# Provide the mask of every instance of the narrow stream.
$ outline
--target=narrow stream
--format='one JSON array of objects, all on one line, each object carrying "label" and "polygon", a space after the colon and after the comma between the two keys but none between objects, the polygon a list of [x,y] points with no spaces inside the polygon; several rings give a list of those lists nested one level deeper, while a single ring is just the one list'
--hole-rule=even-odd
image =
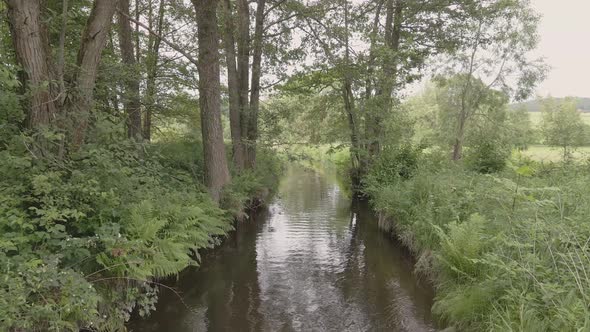
[{"label": "narrow stream", "polygon": [[236,231],[217,249],[204,256],[201,268],[184,270],[172,286],[179,291],[185,303],[172,292],[162,288],[156,311],[147,319],[132,322],[129,327],[132,331],[370,331],[434,331],[434,326],[430,314],[433,294],[431,289],[415,278],[411,259],[405,251],[389,237],[378,230],[376,218],[364,203],[352,202],[346,197],[331,174],[293,167],[288,170],[279,188],[279,193],[269,207],[255,214],[252,221],[239,224]]}]

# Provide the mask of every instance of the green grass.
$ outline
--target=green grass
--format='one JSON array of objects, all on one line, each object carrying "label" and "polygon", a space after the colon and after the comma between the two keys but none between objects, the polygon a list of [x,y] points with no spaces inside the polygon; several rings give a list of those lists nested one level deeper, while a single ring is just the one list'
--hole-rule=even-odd
[{"label": "green grass", "polygon": [[[523,155],[528,157],[536,161],[543,162],[557,162],[562,161],[563,157],[563,151],[559,148],[542,145],[533,145],[535,146],[530,146],[527,150],[522,152]],[[579,147],[573,154],[573,160],[585,160],[590,158],[590,147]]]},{"label": "green grass", "polygon": [[387,172],[371,172],[366,190],[372,199],[373,207],[384,216],[394,221],[394,233],[418,258],[415,270],[434,281],[437,291],[433,312],[458,331],[590,331],[590,262],[589,249],[590,225],[587,221],[590,214],[590,198],[588,167],[578,164],[556,164],[549,167],[533,161],[513,161],[518,170],[508,169],[498,174],[479,174],[460,165],[448,162],[446,152],[439,155],[433,152],[421,156],[411,177],[407,179]]},{"label": "green grass", "polygon": [[[558,162],[563,160],[563,153],[560,148],[543,145],[532,145],[527,150],[522,152],[522,154],[536,161],[545,162]],[[573,155],[573,160],[585,160],[590,158],[590,146],[577,148]],[[531,121],[535,129],[539,130],[542,120],[543,112],[529,112]],[[586,112],[581,114],[582,121],[586,124],[590,126],[590,113]]]},{"label": "green grass", "polygon": [[[529,112],[531,121],[535,127],[536,127],[540,126],[542,119],[543,112]],[[590,125],[590,112],[584,112],[586,113],[581,113],[581,116],[584,123]]]}]

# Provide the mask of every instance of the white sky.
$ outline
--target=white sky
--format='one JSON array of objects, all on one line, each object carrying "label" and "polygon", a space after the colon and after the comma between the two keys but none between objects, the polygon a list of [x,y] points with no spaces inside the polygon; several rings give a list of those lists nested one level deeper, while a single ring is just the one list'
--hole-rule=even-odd
[{"label": "white sky", "polygon": [[532,4],[542,16],[539,28],[540,41],[537,54],[544,57],[548,65],[552,67],[546,80],[538,86],[537,93],[543,96],[550,94],[555,97],[573,96],[584,97],[590,97],[590,0],[531,0]]}]

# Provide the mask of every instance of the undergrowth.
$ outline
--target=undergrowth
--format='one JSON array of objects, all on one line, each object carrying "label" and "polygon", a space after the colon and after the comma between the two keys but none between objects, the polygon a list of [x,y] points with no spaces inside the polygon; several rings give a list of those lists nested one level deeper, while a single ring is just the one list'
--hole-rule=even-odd
[{"label": "undergrowth", "polygon": [[433,311],[460,331],[590,331],[590,186],[590,173],[587,165],[545,165],[526,160],[513,161],[503,173],[481,174],[458,164],[447,162],[448,156],[432,151],[410,155],[403,151],[392,151],[375,166],[366,180],[366,189],[376,209],[393,220],[395,233],[419,258],[416,267],[419,273],[430,277],[438,290]]},{"label": "undergrowth", "polygon": [[39,153],[30,137],[18,132],[4,133],[0,155],[0,231],[3,235],[0,244],[0,330],[33,331],[121,330],[134,309],[144,316],[154,309],[158,291],[158,279],[172,275],[191,265],[199,265],[199,249],[215,246],[232,227],[232,221],[247,200],[274,186],[281,165],[268,152],[260,151],[259,170],[235,178],[226,196],[235,205],[218,207],[210,199],[202,183],[202,169],[198,141],[187,139],[160,142],[149,145],[137,145],[114,134],[112,124],[106,119],[99,120],[90,142],[68,157],[59,157],[50,153]]}]

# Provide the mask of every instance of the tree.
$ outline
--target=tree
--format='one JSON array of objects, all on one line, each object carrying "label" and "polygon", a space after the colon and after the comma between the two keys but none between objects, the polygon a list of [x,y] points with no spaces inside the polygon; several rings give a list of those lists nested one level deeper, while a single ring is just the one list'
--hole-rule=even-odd
[{"label": "tree", "polygon": [[255,24],[253,42],[252,74],[250,88],[250,101],[248,115],[248,124],[246,133],[246,137],[248,141],[247,150],[247,166],[254,169],[256,162],[256,148],[258,136],[258,120],[260,104],[260,84],[262,72],[263,38],[264,28],[265,8],[266,0],[256,0]]},{"label": "tree", "polygon": [[76,150],[84,141],[90,113],[92,109],[95,84],[102,51],[105,46],[112,19],[118,0],[95,0],[83,31],[74,72],[66,86],[56,86],[55,82],[60,81],[54,72],[55,65],[52,55],[52,49],[49,42],[46,22],[42,21],[43,3],[39,0],[5,0],[7,4],[13,42],[17,60],[23,70],[24,84],[31,93],[30,103],[27,108],[28,127],[35,130],[55,123],[60,115],[59,127],[68,128],[67,132],[69,136],[72,149]]},{"label": "tree", "polygon": [[218,43],[217,0],[192,0],[197,16],[199,53],[198,60],[199,86],[199,102],[201,117],[201,126],[203,143],[205,183],[209,190],[213,199],[218,202],[221,196],[222,188],[230,182],[230,176],[226,159],[221,120],[221,102],[219,56]]},{"label": "tree", "polygon": [[[456,152],[457,140],[460,136],[461,158],[463,154],[463,147],[470,147],[470,154],[469,163],[475,168],[480,171],[486,172],[499,170],[503,165],[510,151],[507,142],[508,133],[506,124],[508,103],[508,96],[504,92],[493,89],[487,84],[478,78],[468,77],[464,74],[457,74],[450,77],[437,77],[435,90],[436,114],[435,135],[438,141],[445,148],[451,148]],[[463,96],[466,84],[469,80],[470,93]]]},{"label": "tree", "polygon": [[226,61],[229,99],[230,127],[232,142],[232,159],[234,166],[238,172],[244,168],[245,164],[245,156],[244,145],[242,141],[242,126],[241,122],[242,102],[240,94],[240,83],[238,77],[238,73],[236,59],[235,34],[235,26],[233,22],[234,18],[231,0],[222,0],[223,15],[224,23],[224,33],[223,37]]},{"label": "tree", "polygon": [[530,144],[534,143],[535,137],[535,132],[532,125],[529,112],[523,106],[508,112],[508,123],[511,143],[519,150],[526,150]]},{"label": "tree", "polygon": [[567,98],[562,102],[558,102],[551,98],[547,98],[543,103],[543,115],[541,127],[541,131],[543,135],[545,144],[552,146],[560,147],[563,152],[563,160],[566,161],[571,158],[571,155],[574,149],[582,145],[586,142],[585,131],[585,127],[578,110],[576,106],[576,100],[573,98]]},{"label": "tree", "polygon": [[383,148],[384,138],[384,124],[391,119],[402,119],[394,114],[404,86],[420,78],[423,72],[425,61],[434,55],[451,52],[457,49],[465,33],[465,17],[471,14],[464,9],[473,2],[457,0],[452,1],[442,0],[423,2],[400,0],[368,1],[354,4],[341,0],[324,0],[313,4],[303,12],[300,27],[305,36],[304,40],[314,57],[314,75],[324,72],[324,76],[318,83],[340,92],[343,103],[343,114],[348,118],[350,137],[352,167],[360,178]]},{"label": "tree", "polygon": [[[160,49],[161,39],[150,32],[148,40],[148,48],[146,62],[146,70],[147,74],[146,83],[146,90],[144,100],[146,110],[143,125],[143,136],[147,141],[151,140],[152,132],[152,118],[154,111],[157,91],[156,86],[156,81],[160,57]],[[148,11],[148,19],[149,29],[155,31],[158,36],[161,36],[164,30],[164,16],[166,9],[165,2],[164,0],[160,0],[158,8],[157,17],[153,16],[152,4],[150,0]]]},{"label": "tree", "polygon": [[128,18],[130,13],[129,8],[129,0],[119,0],[119,7],[118,21],[119,27],[119,43],[123,62],[126,66],[126,74],[124,78],[124,82],[125,90],[123,102],[125,106],[125,111],[127,119],[127,123],[128,137],[138,141],[142,141],[142,124],[140,94],[140,82],[138,68],[136,68],[136,58],[134,50],[132,31],[131,25]]},{"label": "tree", "polygon": [[[259,113],[262,70],[262,64],[265,36],[265,22],[271,15],[272,10],[280,7],[283,1],[280,1],[266,12],[266,0],[257,0],[255,13],[254,34],[250,35],[250,9],[247,0],[237,0],[237,10],[235,15],[231,1],[223,0],[222,6],[224,19],[224,32],[223,36],[228,78],[229,105],[230,111],[230,125],[232,140],[233,162],[238,171],[244,168],[254,168],[256,161],[256,148],[258,137],[258,119]],[[232,23],[235,16],[238,26]],[[252,54],[252,61],[250,66],[250,54]],[[273,22],[277,24],[282,22]]]},{"label": "tree", "polygon": [[47,39],[47,27],[41,19],[41,13],[42,9],[40,1],[22,1],[12,0],[7,2],[11,30],[17,62],[22,66],[24,77],[24,86],[32,92],[27,116],[28,127],[32,129],[48,125],[55,119],[58,109],[55,100],[60,91],[56,91],[55,87],[49,84],[53,78],[50,70],[52,66],[50,52]]},{"label": "tree", "polygon": [[500,89],[511,98],[518,100],[525,98],[531,93],[536,83],[544,77],[545,67],[541,60],[529,59],[528,53],[537,46],[537,26],[539,18],[532,9],[528,0],[505,1],[493,0],[484,0],[465,5],[465,10],[470,14],[465,17],[464,25],[466,34],[463,43],[458,53],[452,56],[456,60],[449,71],[460,74],[463,78],[462,87],[457,91],[455,104],[458,109],[454,142],[453,146],[452,159],[456,161],[461,159],[464,140],[465,129],[471,117],[478,109],[485,91],[480,83],[484,82],[486,88]]}]

